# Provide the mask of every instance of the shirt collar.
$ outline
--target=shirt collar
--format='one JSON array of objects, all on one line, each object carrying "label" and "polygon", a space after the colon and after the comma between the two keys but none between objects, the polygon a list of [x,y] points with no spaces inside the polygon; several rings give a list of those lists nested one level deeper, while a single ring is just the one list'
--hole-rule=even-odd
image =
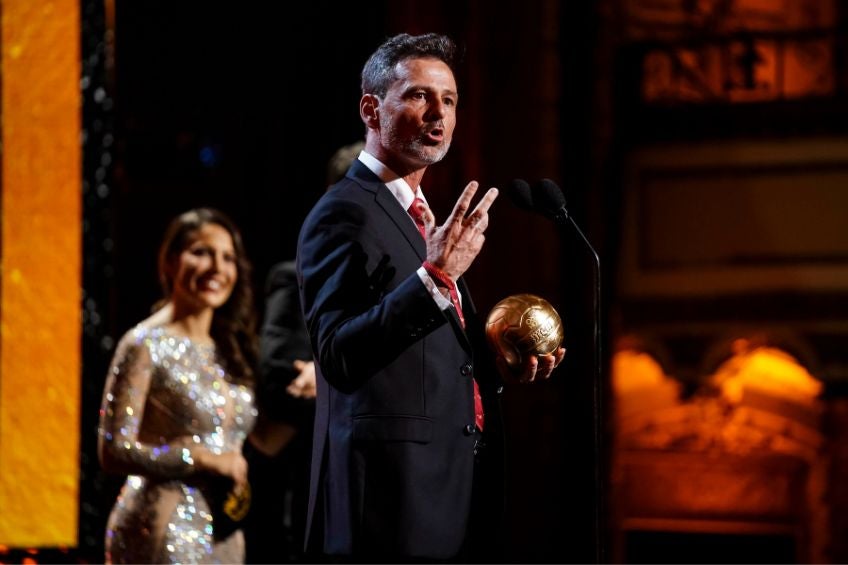
[{"label": "shirt collar", "polygon": [[375,157],[364,150],[363,149],[357,158],[382,181],[402,206],[404,210],[408,210],[415,198],[421,198],[426,204],[426,200],[420,186],[414,189],[401,177],[392,171],[384,164]]}]

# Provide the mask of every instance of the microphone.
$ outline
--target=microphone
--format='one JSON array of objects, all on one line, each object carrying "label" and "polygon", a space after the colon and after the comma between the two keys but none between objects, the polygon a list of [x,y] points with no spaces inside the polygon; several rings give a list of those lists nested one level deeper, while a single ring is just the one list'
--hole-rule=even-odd
[{"label": "microphone", "polygon": [[507,193],[514,204],[521,209],[542,214],[558,224],[563,224],[570,218],[566,209],[566,202],[563,192],[555,182],[546,178],[537,182],[531,187],[528,182],[522,179],[514,179],[507,185]]},{"label": "microphone", "polygon": [[531,192],[531,188],[528,182],[522,179],[513,179],[507,186],[507,193],[513,203],[519,208],[528,211],[535,211]]},{"label": "microphone", "polygon": [[558,185],[552,180],[545,178],[533,185],[531,193],[533,206],[534,210],[548,217],[558,224],[563,224],[570,218],[566,209],[566,202],[564,194]]}]

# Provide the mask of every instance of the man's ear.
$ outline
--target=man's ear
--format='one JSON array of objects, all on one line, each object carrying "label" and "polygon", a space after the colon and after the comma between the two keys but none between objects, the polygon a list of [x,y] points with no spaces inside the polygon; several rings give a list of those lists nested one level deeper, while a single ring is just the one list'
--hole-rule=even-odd
[{"label": "man's ear", "polygon": [[379,98],[375,95],[371,94],[366,94],[361,98],[360,105],[360,112],[361,118],[365,124],[369,129],[378,129],[379,125],[379,114],[378,110],[380,102]]}]

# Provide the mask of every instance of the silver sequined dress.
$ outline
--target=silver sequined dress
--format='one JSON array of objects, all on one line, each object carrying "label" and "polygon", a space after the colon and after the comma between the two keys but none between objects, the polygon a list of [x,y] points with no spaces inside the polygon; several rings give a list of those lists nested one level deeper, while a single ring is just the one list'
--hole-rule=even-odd
[{"label": "silver sequined dress", "polygon": [[256,418],[253,394],[248,387],[232,383],[216,360],[214,347],[194,343],[189,338],[173,335],[163,329],[136,326],[121,339],[112,362],[103,395],[99,431],[104,451],[129,475],[108,520],[106,536],[106,561],[117,563],[240,563],[244,561],[244,540],[240,530],[221,540],[215,539],[209,497],[209,479],[195,473],[190,448],[200,444],[216,453],[239,451]]}]

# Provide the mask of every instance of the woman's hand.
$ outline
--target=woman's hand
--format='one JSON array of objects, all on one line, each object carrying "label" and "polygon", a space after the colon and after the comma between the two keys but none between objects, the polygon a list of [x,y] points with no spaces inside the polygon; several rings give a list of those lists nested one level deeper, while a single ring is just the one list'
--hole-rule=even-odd
[{"label": "woman's hand", "polygon": [[193,458],[195,462],[195,466],[199,471],[232,479],[236,492],[247,484],[248,468],[248,464],[246,460],[240,452],[226,452],[219,455],[212,452],[205,448],[193,449]]}]

